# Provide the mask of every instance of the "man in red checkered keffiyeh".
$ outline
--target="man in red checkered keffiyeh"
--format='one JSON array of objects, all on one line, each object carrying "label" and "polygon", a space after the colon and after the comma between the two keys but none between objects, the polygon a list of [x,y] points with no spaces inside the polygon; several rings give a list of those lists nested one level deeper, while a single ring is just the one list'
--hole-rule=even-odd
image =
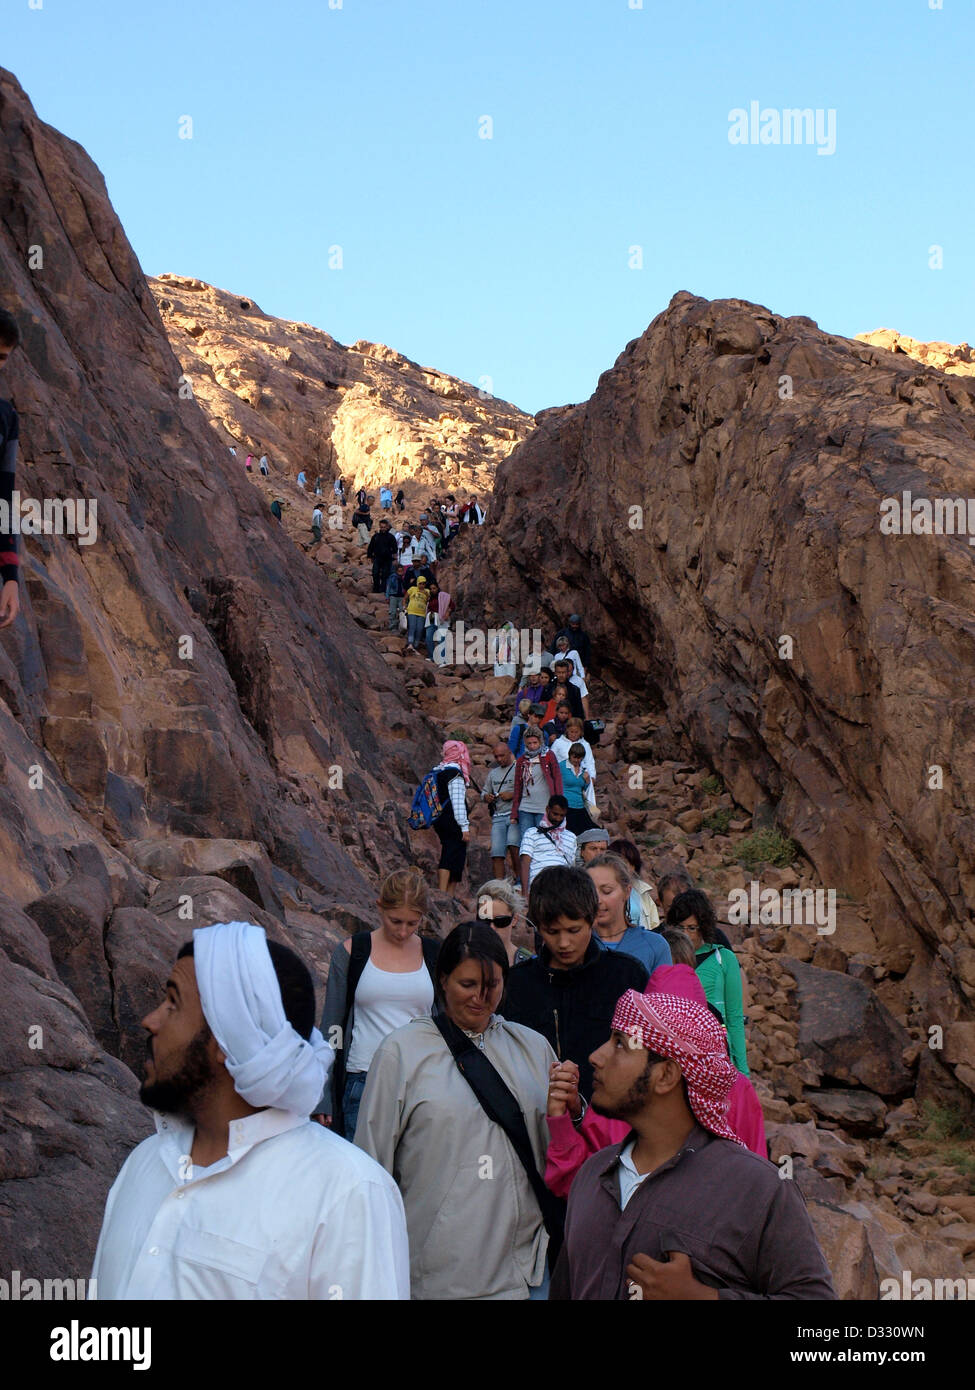
[{"label": "man in red checkered keffiyeh", "polygon": [[675,994],[641,994],[629,989],[618,1001],[611,1025],[613,1032],[626,1034],[633,1044],[660,1059],[672,1059],[680,1068],[687,1090],[687,1099],[694,1116],[701,1126],[717,1136],[739,1144],[743,1142],[727,1122],[728,1103],[737,1074],[728,1057],[723,1029],[705,1006]]}]

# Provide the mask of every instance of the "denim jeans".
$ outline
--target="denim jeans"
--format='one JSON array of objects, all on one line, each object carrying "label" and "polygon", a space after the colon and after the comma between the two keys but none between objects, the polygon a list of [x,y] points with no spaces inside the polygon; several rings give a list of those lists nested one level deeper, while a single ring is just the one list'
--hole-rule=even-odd
[{"label": "denim jeans", "polygon": [[402,596],[394,596],[389,597],[389,630],[394,632],[399,630],[399,615],[403,604],[403,600]]},{"label": "denim jeans", "polygon": [[408,642],[416,649],[423,640],[425,624],[425,614],[414,615],[407,613],[408,635]]},{"label": "denim jeans", "polygon": [[543,812],[532,812],[519,809],[518,816],[519,844],[524,835],[528,830],[537,828],[541,821],[545,813]]},{"label": "denim jeans", "polygon": [[345,1131],[345,1136],[350,1142],[354,1140],[359,1108],[367,1077],[367,1072],[349,1072],[346,1076],[345,1088],[343,1098],[343,1115]]}]

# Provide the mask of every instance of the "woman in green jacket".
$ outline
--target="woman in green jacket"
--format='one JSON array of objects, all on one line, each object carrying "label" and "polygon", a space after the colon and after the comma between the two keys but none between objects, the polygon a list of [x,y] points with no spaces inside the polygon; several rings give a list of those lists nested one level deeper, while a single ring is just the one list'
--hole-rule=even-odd
[{"label": "woman in green jacket", "polygon": [[716,932],[716,916],[707,895],[697,890],[690,890],[677,895],[667,914],[668,925],[685,931],[694,945],[697,963],[696,971],[708,1001],[720,1014],[726,1029],[732,1062],[739,1071],[748,1076],[740,966],[733,951],[728,947],[719,943]]}]

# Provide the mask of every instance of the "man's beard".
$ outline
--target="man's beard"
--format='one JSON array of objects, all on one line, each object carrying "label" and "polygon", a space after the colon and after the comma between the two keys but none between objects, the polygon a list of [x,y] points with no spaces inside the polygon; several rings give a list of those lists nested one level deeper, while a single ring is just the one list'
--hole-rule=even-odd
[{"label": "man's beard", "polygon": [[644,1071],[621,1100],[612,1108],[599,1106],[595,1101],[591,1101],[591,1108],[597,1113],[608,1118],[627,1121],[644,1109],[647,1096],[649,1092],[653,1064],[658,1058],[649,1059]]},{"label": "man's beard", "polygon": [[[163,1114],[178,1115],[188,1115],[194,1101],[213,1079],[213,1068],[209,1055],[209,1044],[212,1033],[205,1023],[202,1028],[186,1047],[180,1068],[174,1075],[166,1079],[143,1083],[140,1089],[139,1096],[143,1104]],[[151,1038],[147,1044],[147,1051],[151,1051]]]}]

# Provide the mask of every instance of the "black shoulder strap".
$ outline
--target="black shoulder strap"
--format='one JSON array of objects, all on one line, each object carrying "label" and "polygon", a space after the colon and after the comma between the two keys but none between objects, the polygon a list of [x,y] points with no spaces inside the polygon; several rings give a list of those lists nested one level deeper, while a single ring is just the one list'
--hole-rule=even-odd
[{"label": "black shoulder strap", "polygon": [[421,946],[424,962],[430,974],[436,989],[436,968],[442,941],[438,938],[420,937]]},{"label": "black shoulder strap", "polygon": [[564,1232],[565,1204],[547,1188],[537,1168],[523,1113],[517,1100],[501,1076],[483,1052],[443,1012],[432,1019],[440,1031],[461,1073],[470,1086],[487,1117],[501,1127],[511,1142],[522,1165],[540,1208],[544,1224],[549,1237],[549,1263],[551,1268],[558,1255]]}]

